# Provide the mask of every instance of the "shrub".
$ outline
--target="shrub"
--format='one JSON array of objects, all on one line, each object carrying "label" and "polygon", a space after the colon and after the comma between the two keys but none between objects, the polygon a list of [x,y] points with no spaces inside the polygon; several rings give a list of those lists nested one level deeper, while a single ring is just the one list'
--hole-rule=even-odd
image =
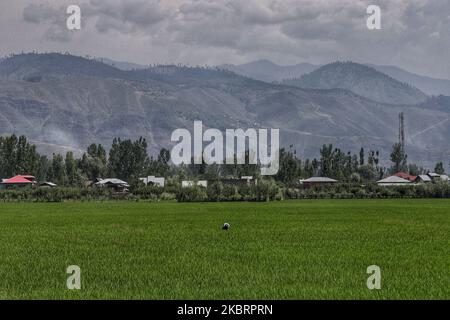
[{"label": "shrub", "polygon": [[220,182],[216,182],[209,184],[206,191],[209,202],[210,201],[218,201],[222,199],[223,188],[223,184]]},{"label": "shrub", "polygon": [[198,202],[207,200],[208,198],[205,188],[197,186],[192,187],[180,188],[176,196],[177,201],[182,202]]},{"label": "shrub", "polygon": [[255,192],[256,200],[259,201],[266,201],[275,200],[276,196],[279,192],[279,188],[275,183],[273,180],[263,180],[261,179],[258,183],[255,188]]}]

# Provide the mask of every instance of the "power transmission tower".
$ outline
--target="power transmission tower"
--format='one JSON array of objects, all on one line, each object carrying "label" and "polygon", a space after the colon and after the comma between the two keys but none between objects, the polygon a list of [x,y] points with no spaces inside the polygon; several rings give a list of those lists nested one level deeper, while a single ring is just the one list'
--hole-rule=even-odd
[{"label": "power transmission tower", "polygon": [[405,151],[405,140],[404,123],[404,115],[402,111],[400,114],[399,112],[399,143],[403,152]]}]

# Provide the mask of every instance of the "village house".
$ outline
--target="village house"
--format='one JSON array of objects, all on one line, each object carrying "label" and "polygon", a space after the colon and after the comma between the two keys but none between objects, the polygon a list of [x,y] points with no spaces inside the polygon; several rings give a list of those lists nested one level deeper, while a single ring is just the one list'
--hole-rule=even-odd
[{"label": "village house", "polygon": [[437,173],[431,172],[427,174],[429,175],[428,176],[432,179],[433,182],[439,181],[440,179],[440,177],[441,175]]},{"label": "village house", "polygon": [[444,182],[448,182],[450,180],[448,176],[444,174],[440,174],[432,172],[430,173],[427,174],[427,175],[432,182],[439,182],[443,181]]},{"label": "village house", "polygon": [[407,185],[412,183],[410,180],[404,179],[395,175],[393,175],[378,181],[377,182],[378,185],[381,186],[390,186]]},{"label": "village house", "polygon": [[255,178],[252,176],[242,176],[241,179],[242,180],[246,181],[247,185],[249,186],[253,185],[257,185],[257,179],[253,179]]},{"label": "village house", "polygon": [[129,190],[130,185],[126,182],[122,180],[114,178],[110,178],[106,179],[103,179],[93,185],[97,186],[95,187],[105,187],[114,189],[117,192],[128,192]]},{"label": "village house", "polygon": [[[239,179],[240,178],[226,178],[220,179],[220,182],[226,185],[245,186],[253,186],[257,185],[257,179],[254,179],[253,176],[243,176]],[[212,182],[214,181],[209,181]]]},{"label": "village house", "polygon": [[139,178],[139,180],[143,182],[146,185],[152,185],[162,187],[166,186],[165,185],[165,179],[166,178],[162,177],[149,176],[145,178]]},{"label": "village house", "polygon": [[41,182],[43,183],[39,183],[39,187],[42,188],[54,188],[58,186],[54,183],[50,182]]},{"label": "village house", "polygon": [[411,182],[415,182],[417,178],[417,176],[411,175],[407,173],[403,172],[398,172],[393,175],[409,181]]},{"label": "village house", "polygon": [[300,180],[300,185],[302,185],[304,189],[313,188],[311,187],[320,186],[328,186],[336,184],[339,181],[337,180],[326,177],[312,177],[304,180]]},{"label": "village house", "polygon": [[3,179],[0,185],[3,188],[9,188],[26,187],[30,187],[35,186],[37,182],[35,177],[30,175],[17,175],[13,177],[8,179]]},{"label": "village house", "polygon": [[416,178],[415,182],[418,183],[431,183],[432,181],[431,177],[428,175],[418,175]]}]

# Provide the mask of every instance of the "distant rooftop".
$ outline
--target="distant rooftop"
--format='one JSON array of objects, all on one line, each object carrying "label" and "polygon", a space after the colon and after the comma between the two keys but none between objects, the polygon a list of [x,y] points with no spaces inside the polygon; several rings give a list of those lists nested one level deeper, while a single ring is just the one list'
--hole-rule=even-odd
[{"label": "distant rooftop", "polygon": [[394,184],[403,183],[411,183],[411,181],[401,178],[397,176],[391,176],[384,179],[377,181],[378,184],[389,183],[396,183]]},{"label": "distant rooftop", "polygon": [[35,177],[30,175],[18,175],[8,179],[4,179],[2,182],[2,184],[31,184],[35,183]]},{"label": "distant rooftop", "polygon": [[303,182],[337,182],[337,180],[326,177],[312,177],[305,180],[300,180]]},{"label": "distant rooftop", "polygon": [[407,173],[403,172],[398,172],[393,175],[410,181],[415,181],[417,177],[418,176],[411,175]]},{"label": "distant rooftop", "polygon": [[429,176],[434,178],[435,177],[440,177],[440,174],[432,172],[427,174],[429,175]]},{"label": "distant rooftop", "polygon": [[429,177],[431,176],[425,175],[420,175],[418,176],[422,181],[426,182],[430,182],[433,180]]},{"label": "distant rooftop", "polygon": [[122,180],[114,178],[110,178],[108,179],[104,179],[96,183],[96,185],[102,185],[109,184],[118,185],[129,186],[128,183]]}]

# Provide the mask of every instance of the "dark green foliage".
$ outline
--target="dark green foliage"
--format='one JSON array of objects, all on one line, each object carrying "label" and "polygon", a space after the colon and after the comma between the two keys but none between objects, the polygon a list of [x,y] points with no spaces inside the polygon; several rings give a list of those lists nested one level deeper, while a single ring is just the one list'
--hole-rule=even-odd
[{"label": "dark green foliage", "polygon": [[193,186],[195,187],[191,187],[181,188],[179,191],[176,196],[177,201],[182,202],[199,202],[206,201],[208,198],[205,188],[197,186]]},{"label": "dark green foliage", "polygon": [[101,144],[95,145],[97,144],[92,144],[87,148],[87,152],[83,154],[81,160],[79,160],[79,167],[82,172],[86,177],[87,179],[92,181],[98,178],[104,178],[107,173],[107,159],[105,150]]},{"label": "dark green foliage", "polygon": [[55,183],[62,186],[67,184],[68,180],[67,178],[66,165],[65,165],[63,157],[59,154],[53,154],[53,157],[51,169],[50,180],[51,180]]},{"label": "dark green foliage", "polygon": [[390,159],[393,163],[393,167],[391,168],[391,172],[394,173],[402,171],[407,171],[407,156],[403,149],[401,144],[399,143],[395,143],[392,148],[392,152],[390,156]]},{"label": "dark green foliage", "polygon": [[135,141],[128,140],[114,139],[109,153],[108,168],[110,176],[113,176],[126,181],[138,178],[144,174],[145,170],[145,166],[148,161],[147,148],[147,141],[142,137]]},{"label": "dark green foliage", "polygon": [[441,174],[441,175],[445,173],[445,168],[444,170],[443,162],[438,162],[435,167],[434,170],[435,173]]},{"label": "dark green foliage", "polygon": [[280,165],[278,173],[275,177],[277,180],[289,185],[297,184],[299,179],[302,174],[301,164],[301,160],[297,159],[294,152],[290,151],[286,151],[283,147],[279,154],[279,161]]},{"label": "dark green foliage", "polygon": [[74,201],[104,200],[115,199],[110,189],[104,188],[59,188],[25,188],[6,190],[0,190],[0,201],[5,202],[51,202]]},{"label": "dark green foliage", "polygon": [[208,200],[211,201],[219,201],[222,199],[223,189],[223,185],[222,183],[218,181],[219,182],[215,182],[208,186],[207,191]]},{"label": "dark green foliage", "polygon": [[[170,200],[187,201],[268,201],[286,199],[349,198],[412,198],[416,197],[449,198],[449,184],[444,182],[424,185],[414,185],[399,187],[379,187],[373,182],[385,176],[387,170],[379,165],[379,151],[370,150],[366,155],[362,147],[359,153],[359,160],[357,154],[346,153],[330,144],[321,146],[319,159],[299,160],[292,145],[287,149],[280,149],[280,169],[273,178],[261,177],[259,165],[211,164],[173,166],[169,163],[170,151],[162,148],[156,159],[148,157],[146,140],[140,137],[137,141],[114,139],[108,158],[103,145],[91,144],[79,160],[75,158],[72,152],[67,152],[65,156],[54,154],[51,160],[38,154],[34,145],[29,144],[24,136],[18,138],[13,135],[9,137],[0,137],[0,178],[10,177],[16,174],[33,174],[39,182],[48,181],[56,183],[59,187],[55,189],[32,189],[0,190],[0,201],[51,201],[124,199],[150,201]],[[121,178],[131,184],[130,193],[120,194],[105,189],[87,188],[89,180],[109,177]],[[318,175],[338,179],[341,184],[325,187],[318,187],[306,190],[300,188],[299,179]],[[406,165],[406,155],[396,143],[391,158],[396,161],[392,170],[402,169],[416,175],[426,171],[413,164]],[[165,176],[167,185],[163,188],[155,186],[145,186],[138,178],[148,175]],[[208,188],[197,187],[187,188],[180,188],[181,180],[208,180]],[[253,176],[257,184],[243,185],[239,178],[244,175]],[[436,164],[435,172],[444,173],[443,162]],[[249,156],[247,151],[247,164]]]},{"label": "dark green foliage", "polygon": [[434,183],[403,186],[394,186],[386,187],[375,184],[369,184],[362,186],[358,184],[339,184],[334,186],[318,187],[307,189],[302,189],[290,188],[284,189],[284,195],[286,199],[353,199],[369,199],[392,198],[450,198],[450,183],[440,182],[442,183]]},{"label": "dark green foliage", "polygon": [[162,149],[161,149],[159,154],[156,160],[154,160],[152,156],[150,159],[147,159],[146,168],[147,166],[146,172],[147,174],[165,177],[169,175],[170,173],[171,168],[169,163],[170,159],[170,151],[164,148]]},{"label": "dark green foliage", "polygon": [[[18,174],[35,174],[45,167],[41,161],[45,161],[37,152],[35,146],[30,144],[25,136],[18,137],[14,135],[10,135],[12,136],[0,137],[0,177],[11,177]],[[46,176],[46,172],[40,172],[41,176]]]}]

